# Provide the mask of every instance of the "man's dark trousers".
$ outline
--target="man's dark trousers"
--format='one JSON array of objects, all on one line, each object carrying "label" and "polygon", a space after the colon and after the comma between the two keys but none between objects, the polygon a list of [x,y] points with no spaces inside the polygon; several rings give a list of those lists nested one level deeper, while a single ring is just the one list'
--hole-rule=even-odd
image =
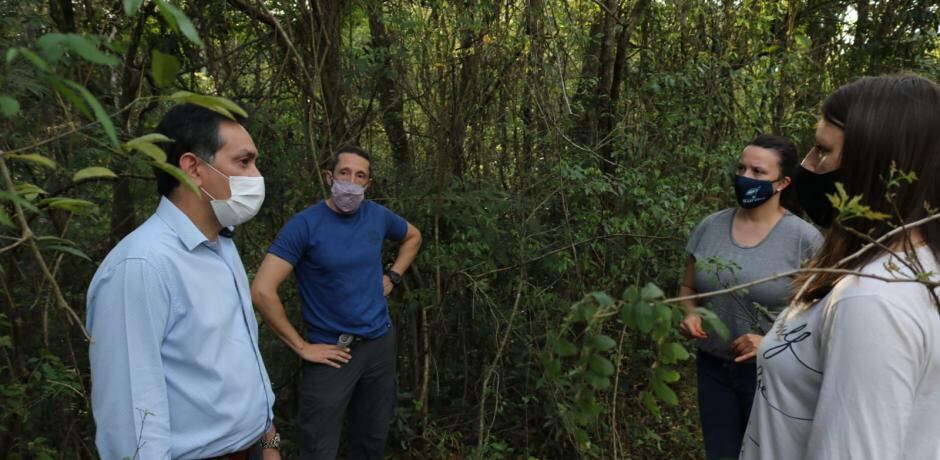
[{"label": "man's dark trousers", "polygon": [[298,424],[298,436],[301,460],[334,460],[337,456],[344,416],[348,410],[348,451],[346,458],[350,460],[383,458],[390,422],[395,410],[397,396],[396,377],[396,334],[393,326],[385,335],[372,340],[356,341],[350,346],[352,359],[338,369],[326,365],[305,362],[300,393]]}]

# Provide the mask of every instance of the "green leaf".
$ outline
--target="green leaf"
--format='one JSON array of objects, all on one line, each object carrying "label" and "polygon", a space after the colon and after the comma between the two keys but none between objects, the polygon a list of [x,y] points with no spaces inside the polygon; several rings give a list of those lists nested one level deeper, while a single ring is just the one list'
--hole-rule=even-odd
[{"label": "green leaf", "polygon": [[656,312],[655,305],[646,303],[640,303],[635,306],[635,312],[637,328],[644,334],[648,334],[652,329],[655,324],[656,316]]},{"label": "green leaf", "polygon": [[165,162],[157,162],[155,161],[150,164],[155,167],[169,174],[178,180],[178,181],[186,186],[198,196],[202,196],[200,190],[187,174],[178,168]]},{"label": "green leaf", "polygon": [[12,97],[0,95],[0,115],[9,118],[13,117],[17,113],[19,112],[20,106],[17,100]]},{"label": "green leaf", "polygon": [[95,203],[85,200],[62,197],[52,197],[41,201],[40,205],[63,210],[80,214],[88,213],[98,207]]},{"label": "green leaf", "polygon": [[651,414],[658,418],[661,416],[661,411],[659,405],[656,401],[652,394],[648,391],[644,391],[641,398],[644,405]]},{"label": "green leaf", "polygon": [[657,368],[657,372],[660,379],[664,382],[669,383],[673,383],[677,382],[680,378],[680,374],[675,370],[670,368],[665,367]]},{"label": "green leaf", "polygon": [[598,390],[605,390],[611,387],[610,378],[600,376],[595,374],[587,374],[586,377],[587,382],[593,387]]},{"label": "green leaf", "polygon": [[653,391],[658,398],[667,404],[673,406],[678,404],[678,398],[674,391],[670,388],[664,383],[660,380],[657,379],[653,381],[652,387]]},{"label": "green leaf", "polygon": [[8,192],[6,191],[0,190],[0,199],[3,199],[14,202],[24,208],[34,212],[39,212],[38,208],[30,202],[23,197],[17,194]]},{"label": "green leaf", "polygon": [[14,227],[14,224],[12,220],[8,214],[3,207],[0,207],[0,224],[10,227]]},{"label": "green leaf", "polygon": [[653,283],[649,283],[643,287],[641,291],[641,297],[645,300],[650,300],[659,299],[664,297],[663,291]]},{"label": "green leaf", "polygon": [[92,111],[86,102],[76,93],[70,88],[65,85],[59,80],[51,78],[47,80],[50,85],[54,89],[69,101],[77,109],[85,116],[89,118],[93,117]]},{"label": "green leaf", "polygon": [[141,142],[155,143],[160,142],[172,142],[172,139],[162,134],[156,133],[149,133],[130,140],[125,143],[125,146],[132,147],[134,143]]},{"label": "green leaf", "polygon": [[728,339],[730,335],[730,331],[717,315],[712,311],[702,307],[698,307],[694,310],[702,317],[703,324],[708,332],[714,332],[721,338],[724,340]]},{"label": "green leaf", "polygon": [[47,194],[47,192],[41,188],[33,184],[29,183],[20,183],[15,186],[16,192],[24,197],[28,200],[34,200],[38,195],[43,194]]},{"label": "green leaf", "polygon": [[123,0],[123,5],[126,16],[133,17],[137,13],[143,1],[144,0]]},{"label": "green leaf", "polygon": [[151,64],[151,72],[155,83],[158,87],[163,88],[172,85],[181,66],[180,61],[174,56],[160,52],[161,51],[155,49],[152,51]]},{"label": "green leaf", "polygon": [[574,356],[577,352],[577,348],[575,345],[563,338],[559,338],[554,345],[554,349],[557,354],[562,357]]},{"label": "green leaf", "polygon": [[154,0],[158,6],[160,14],[173,29],[179,31],[191,42],[201,48],[205,47],[194,26],[188,17],[168,0]]},{"label": "green leaf", "polygon": [[214,111],[234,120],[235,118],[233,114],[237,114],[243,117],[247,117],[247,112],[235,103],[228,99],[220,97],[195,94],[187,91],[179,91],[170,96],[171,100],[181,103],[190,103],[201,106]]},{"label": "green leaf", "polygon": [[675,342],[671,342],[663,346],[662,352],[664,356],[669,358],[672,362],[683,361],[689,359],[690,355],[683,345]]},{"label": "green leaf", "polygon": [[112,146],[117,147],[119,145],[115,128],[110,118],[96,98],[83,86],[70,80],[64,80],[64,83],[70,86],[78,91],[92,109],[96,118],[102,125],[111,142]]},{"label": "green leaf", "polygon": [[12,47],[7,50],[7,51],[5,55],[6,64],[9,65],[18,57],[19,53],[19,52],[18,48]]},{"label": "green leaf", "polygon": [[606,335],[593,336],[592,340],[594,348],[601,351],[606,351],[611,349],[615,347],[617,343],[614,339]]},{"label": "green leaf", "polygon": [[19,48],[19,54],[21,54],[28,60],[37,68],[42,71],[49,71],[49,66],[47,62],[42,58],[38,55],[32,51],[26,48]]},{"label": "green leaf", "polygon": [[64,34],[63,40],[63,44],[87,61],[92,63],[110,66],[114,66],[119,64],[119,60],[112,56],[104,53],[98,49],[96,45],[91,43],[87,38],[77,34],[69,33],[71,34]]},{"label": "green leaf", "polygon": [[88,262],[92,262],[89,256],[88,256],[83,252],[73,247],[58,245],[51,245],[43,247],[45,249],[63,252],[79,257],[88,261]]},{"label": "green leaf", "polygon": [[136,150],[141,152],[148,156],[156,162],[161,163],[166,163],[166,154],[161,148],[152,143],[143,141],[138,141],[131,143],[126,143],[124,146],[132,150]]},{"label": "green leaf", "polygon": [[39,154],[34,153],[32,154],[17,154],[9,155],[8,158],[17,161],[26,161],[34,163],[50,169],[56,169],[57,165],[55,161],[49,158]]},{"label": "green leaf", "polygon": [[597,302],[601,307],[609,307],[613,305],[614,301],[608,294],[604,292],[597,291],[590,294]]},{"label": "green leaf", "polygon": [[78,182],[89,179],[96,178],[116,178],[117,176],[114,172],[107,168],[95,166],[93,167],[88,167],[78,171],[73,176],[73,182]]},{"label": "green leaf", "polygon": [[611,361],[599,355],[592,355],[590,358],[590,367],[592,371],[598,374],[606,377],[615,374],[615,367]]}]

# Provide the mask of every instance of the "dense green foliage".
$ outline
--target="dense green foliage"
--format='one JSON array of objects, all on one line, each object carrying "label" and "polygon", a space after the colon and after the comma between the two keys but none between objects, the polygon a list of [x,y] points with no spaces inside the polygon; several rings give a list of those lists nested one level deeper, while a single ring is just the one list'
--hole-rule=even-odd
[{"label": "dense green foliage", "polygon": [[[394,421],[390,454],[400,458],[701,458],[702,454],[688,344],[677,337],[678,310],[660,301],[675,288],[684,259],[684,237],[701,217],[730,203],[728,167],[746,140],[763,131],[805,140],[811,134],[819,103],[830,90],[858,76],[909,70],[940,79],[940,7],[930,0],[597,0],[457,1],[429,0],[240,0],[0,1],[0,250],[0,450],[12,458],[94,458],[84,314],[85,290],[95,269],[111,247],[151,213],[157,201],[152,167],[167,168],[149,133],[172,101],[187,100],[224,108],[227,101],[197,97],[196,93],[238,100],[247,110],[269,192],[260,216],[237,230],[236,238],[250,277],[285,219],[323,197],[322,170],[333,147],[356,142],[376,153],[375,181],[368,195],[400,213],[423,231],[423,251],[390,303],[399,333],[399,410]],[[278,399],[276,412],[290,458],[300,360],[262,326],[262,348]],[[299,297],[292,283],[281,293],[299,327]]]}]

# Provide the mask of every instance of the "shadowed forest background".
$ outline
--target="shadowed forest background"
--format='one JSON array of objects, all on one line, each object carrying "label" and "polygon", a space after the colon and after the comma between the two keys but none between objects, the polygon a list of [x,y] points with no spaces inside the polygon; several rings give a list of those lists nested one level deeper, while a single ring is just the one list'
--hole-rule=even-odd
[{"label": "shadowed forest background", "polygon": [[[367,195],[414,223],[424,233],[423,251],[390,302],[399,337],[399,402],[388,451],[393,458],[702,458],[691,344],[678,336],[679,311],[661,300],[675,292],[685,259],[685,237],[706,214],[731,205],[730,166],[747,141],[759,132],[786,135],[806,149],[822,98],[855,77],[909,70],[940,80],[940,5],[934,0],[389,0],[123,0],[0,0],[0,324],[0,458],[95,458],[84,317],[86,288],[96,268],[113,245],[150,215],[158,200],[152,169],[163,160],[146,136],[174,100],[224,107],[225,101],[188,94],[222,96],[245,106],[268,191],[260,216],[237,229],[236,240],[250,278],[277,232],[291,215],[324,197],[322,171],[333,148],[350,142],[374,152],[373,181]],[[300,359],[262,324],[261,346],[277,397],[276,422],[286,441],[285,458],[295,458],[292,442]],[[292,279],[281,295],[299,328],[299,298]]]}]

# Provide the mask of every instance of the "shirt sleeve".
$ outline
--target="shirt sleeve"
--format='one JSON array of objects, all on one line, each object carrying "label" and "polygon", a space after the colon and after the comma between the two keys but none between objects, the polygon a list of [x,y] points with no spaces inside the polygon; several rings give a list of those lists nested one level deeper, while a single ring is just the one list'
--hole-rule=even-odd
[{"label": "shirt sleeve", "polygon": [[92,384],[92,409],[97,427],[96,444],[102,459],[142,458],[151,459],[169,459],[171,455],[169,409],[161,349],[170,312],[169,290],[153,266],[141,259],[130,259],[120,263],[91,286],[88,296],[87,327],[91,336],[89,350]]},{"label": "shirt sleeve", "polygon": [[907,422],[912,409],[917,377],[926,359],[925,333],[909,311],[879,296],[866,295],[840,299],[825,315],[820,340],[824,374],[807,450],[806,459],[886,459],[901,458]]},{"label": "shirt sleeve", "polygon": [[708,226],[714,218],[715,214],[712,214],[701,221],[694,227],[688,238],[686,246],[686,252],[690,255],[694,257],[699,247],[702,238]]},{"label": "shirt sleeve", "polygon": [[306,251],[310,234],[307,222],[303,215],[299,214],[289,220],[281,230],[268,250],[268,252],[286,261],[292,265],[296,265]]},{"label": "shirt sleeve", "polygon": [[804,232],[804,236],[801,243],[801,263],[815,258],[821,247],[823,242],[823,238],[820,232],[807,223],[808,229]]},{"label": "shirt sleeve", "polygon": [[389,239],[395,241],[401,241],[406,235],[408,227],[407,221],[390,210],[384,207],[381,207],[385,216],[385,239]]}]

